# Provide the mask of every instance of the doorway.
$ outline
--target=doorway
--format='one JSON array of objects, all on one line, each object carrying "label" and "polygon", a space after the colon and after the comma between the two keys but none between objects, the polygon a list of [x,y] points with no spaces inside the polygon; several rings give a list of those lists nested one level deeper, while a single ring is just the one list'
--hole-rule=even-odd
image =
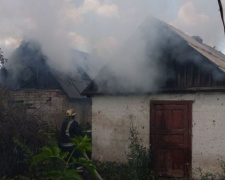
[{"label": "doorway", "polygon": [[191,156],[192,158],[191,149],[191,141],[192,119],[192,101],[151,101],[150,106],[150,142],[152,150],[153,155],[154,167],[155,172],[158,177],[167,177],[182,178],[186,178],[190,175],[191,167]]}]

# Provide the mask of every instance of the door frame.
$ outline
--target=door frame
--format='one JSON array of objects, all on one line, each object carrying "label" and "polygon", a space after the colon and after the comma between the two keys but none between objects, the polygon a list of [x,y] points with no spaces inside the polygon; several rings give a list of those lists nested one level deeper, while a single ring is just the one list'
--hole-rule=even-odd
[{"label": "door frame", "polygon": [[[187,116],[188,122],[188,130],[189,134],[188,139],[188,151],[189,157],[188,155],[189,166],[187,167],[188,169],[188,175],[185,176],[185,178],[187,178],[186,176],[189,176],[192,170],[192,105],[194,101],[190,100],[150,100],[150,119],[149,124],[150,128],[150,145],[152,145],[153,141],[153,137],[152,133],[153,133],[151,124],[153,123],[153,109],[154,105],[171,105],[169,104],[176,105],[187,105],[188,107],[188,118]],[[154,154],[153,157],[154,159]]]}]

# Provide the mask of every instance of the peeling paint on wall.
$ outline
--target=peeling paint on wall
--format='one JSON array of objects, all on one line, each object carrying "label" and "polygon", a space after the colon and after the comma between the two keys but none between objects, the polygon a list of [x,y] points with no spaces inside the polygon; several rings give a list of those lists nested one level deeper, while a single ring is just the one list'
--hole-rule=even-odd
[{"label": "peeling paint on wall", "polygon": [[[92,108],[93,118],[92,120],[94,129],[93,130],[93,159],[115,161],[126,162],[126,153],[129,142],[129,131],[130,121],[132,120],[137,127],[140,134],[140,137],[147,146],[149,146],[150,107],[149,105],[151,100],[193,100],[193,109],[192,116],[193,120],[192,135],[192,163],[193,173],[197,168],[201,167],[204,172],[216,172],[220,171],[218,159],[225,159],[225,123],[224,119],[225,115],[225,109],[223,105],[225,101],[225,93],[198,93],[194,94],[174,94],[146,96],[99,96],[93,97],[93,101]],[[101,111],[101,114],[96,112]]]}]

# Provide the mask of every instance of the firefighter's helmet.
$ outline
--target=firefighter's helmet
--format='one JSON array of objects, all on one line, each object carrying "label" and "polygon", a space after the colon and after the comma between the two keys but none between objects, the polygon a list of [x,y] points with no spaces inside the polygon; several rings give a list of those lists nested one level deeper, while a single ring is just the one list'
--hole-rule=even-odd
[{"label": "firefighter's helmet", "polygon": [[75,116],[76,113],[74,109],[68,109],[66,112],[66,116],[70,117],[71,116]]}]

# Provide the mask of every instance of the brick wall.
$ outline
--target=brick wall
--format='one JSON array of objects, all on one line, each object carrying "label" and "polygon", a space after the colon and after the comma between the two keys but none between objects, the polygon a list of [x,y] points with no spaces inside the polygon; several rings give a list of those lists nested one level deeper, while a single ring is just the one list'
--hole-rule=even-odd
[{"label": "brick wall", "polygon": [[45,90],[25,89],[27,90],[23,90],[11,91],[11,94],[15,101],[20,104],[26,105],[28,109],[28,113],[32,113],[35,115],[39,116],[45,120],[52,122],[59,128],[60,128],[62,120],[65,116],[65,111],[69,108],[75,108],[77,113],[77,118],[80,123],[91,122],[91,105],[90,100],[86,103],[80,100],[69,101],[68,97],[60,90]]}]

